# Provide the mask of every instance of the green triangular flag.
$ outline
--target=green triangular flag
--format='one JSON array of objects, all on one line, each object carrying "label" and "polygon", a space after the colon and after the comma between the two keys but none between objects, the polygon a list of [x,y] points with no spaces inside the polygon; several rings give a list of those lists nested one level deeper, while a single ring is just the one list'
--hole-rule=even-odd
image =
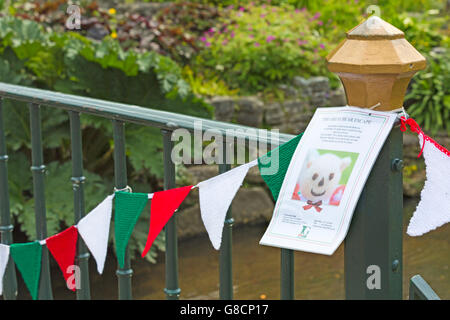
[{"label": "green triangular flag", "polygon": [[148,201],[148,194],[143,193],[115,192],[115,233],[116,253],[120,268],[124,268],[125,258],[125,253],[128,243],[130,237],[136,223],[141,213],[145,207]]},{"label": "green triangular flag", "polygon": [[[258,158],[258,166],[262,177],[268,186],[270,190],[275,201],[277,201],[278,196],[288,168],[292,157],[303,134],[303,132],[294,138],[283,144],[277,148]],[[271,173],[269,174],[263,174],[264,171]],[[278,164],[271,162],[273,161],[278,161]],[[271,167],[275,168],[275,170],[270,170]],[[279,154],[277,155],[277,151]]]},{"label": "green triangular flag", "polygon": [[30,292],[34,301],[38,298],[39,281],[40,277],[41,267],[42,247],[38,241],[27,243],[10,244],[10,254],[14,261],[21,274],[26,285]]}]

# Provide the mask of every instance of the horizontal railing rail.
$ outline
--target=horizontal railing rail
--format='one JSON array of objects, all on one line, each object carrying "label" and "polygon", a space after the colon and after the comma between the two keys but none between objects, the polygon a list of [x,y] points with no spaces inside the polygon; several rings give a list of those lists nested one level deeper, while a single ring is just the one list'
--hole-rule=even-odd
[{"label": "horizontal railing rail", "polygon": [[[195,125],[196,121],[202,121],[202,130],[216,130],[224,135],[232,131],[236,132],[228,135],[231,137],[270,144],[271,140],[266,130],[225,122],[218,121],[164,111],[132,105],[85,97],[45,90],[3,83],[0,82],[0,96],[6,98],[19,101],[60,108],[65,110],[94,115],[115,120],[155,127],[171,131],[177,128],[184,128],[191,131],[196,129]],[[294,135],[279,133],[279,144],[289,141]],[[239,130],[244,131],[249,129],[254,133],[239,132]]]}]

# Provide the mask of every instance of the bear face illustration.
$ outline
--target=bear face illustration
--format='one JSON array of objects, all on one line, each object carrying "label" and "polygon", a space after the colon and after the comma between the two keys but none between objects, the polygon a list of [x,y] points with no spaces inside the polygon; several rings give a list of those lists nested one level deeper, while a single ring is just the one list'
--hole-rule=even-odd
[{"label": "bear face illustration", "polygon": [[324,203],[328,202],[334,192],[338,186],[342,173],[351,163],[351,157],[342,158],[330,153],[319,155],[316,151],[307,159],[298,180],[299,190],[303,197],[313,203],[317,203],[321,201]]}]

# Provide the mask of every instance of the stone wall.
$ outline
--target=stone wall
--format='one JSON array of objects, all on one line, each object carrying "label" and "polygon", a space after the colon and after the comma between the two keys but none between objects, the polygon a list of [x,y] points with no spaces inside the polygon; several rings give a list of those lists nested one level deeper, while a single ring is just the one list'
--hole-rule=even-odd
[{"label": "stone wall", "polygon": [[314,77],[307,79],[298,76],[293,79],[292,83],[288,85],[284,84],[279,86],[284,94],[284,101],[274,101],[266,102],[257,96],[243,97],[213,97],[207,101],[215,108],[215,119],[221,121],[233,121],[239,124],[254,127],[266,127],[279,129],[279,132],[297,134],[304,131],[312,116],[316,107],[337,106],[346,105],[345,91],[341,88],[331,91],[328,78],[324,77]]}]

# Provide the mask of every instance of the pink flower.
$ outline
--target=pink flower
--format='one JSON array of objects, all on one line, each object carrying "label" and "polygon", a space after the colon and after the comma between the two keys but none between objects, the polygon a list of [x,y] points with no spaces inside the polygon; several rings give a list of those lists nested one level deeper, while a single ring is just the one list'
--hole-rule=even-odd
[{"label": "pink flower", "polygon": [[254,35],[250,34],[249,37],[250,39],[254,39]]},{"label": "pink flower", "polygon": [[206,42],[205,45],[206,47],[210,47],[211,45],[211,43],[210,42]]},{"label": "pink flower", "polygon": [[270,36],[272,35],[268,36],[266,39],[266,43],[267,41],[268,43],[276,39],[276,37],[274,36]]},{"label": "pink flower", "polygon": [[321,16],[320,12],[318,12],[309,20],[312,21],[313,21],[317,19]]},{"label": "pink flower", "polygon": [[316,23],[321,26],[323,25],[323,21],[320,20]]},{"label": "pink flower", "polygon": [[206,42],[207,38],[206,40],[206,37],[202,37],[199,39],[203,42]]},{"label": "pink flower", "polygon": [[228,40],[223,40],[222,43],[222,45],[227,45],[228,44]]},{"label": "pink flower", "polygon": [[300,40],[300,38],[297,42],[299,46],[301,46],[306,44],[309,42],[306,40]]},{"label": "pink flower", "polygon": [[261,45],[257,42],[255,42],[254,45],[255,47],[259,47]]},{"label": "pink flower", "polygon": [[264,18],[266,15],[267,14],[262,14],[261,13],[260,18]]},{"label": "pink flower", "polygon": [[245,8],[241,6],[239,9],[239,11],[243,12],[244,10],[245,12]]},{"label": "pink flower", "polygon": [[318,46],[322,49],[325,49],[325,45],[322,43]]},{"label": "pink flower", "polygon": [[235,37],[235,33],[233,30],[230,34],[230,37],[233,38]]}]

